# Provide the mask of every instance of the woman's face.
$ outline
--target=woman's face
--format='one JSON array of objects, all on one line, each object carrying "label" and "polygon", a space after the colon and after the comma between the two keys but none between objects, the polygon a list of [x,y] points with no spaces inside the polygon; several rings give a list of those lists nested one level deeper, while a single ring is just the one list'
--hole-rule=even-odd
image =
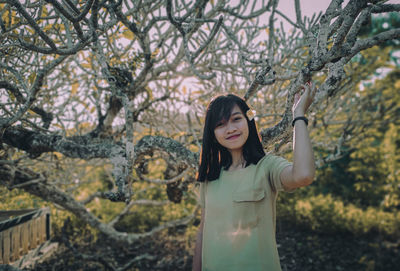
[{"label": "woman's face", "polygon": [[219,144],[220,144],[226,148],[230,151],[242,150],[243,146],[246,142],[248,138],[249,134],[248,124],[246,119],[238,105],[235,105],[232,110],[229,120],[223,120],[219,122],[214,130],[215,137]]}]

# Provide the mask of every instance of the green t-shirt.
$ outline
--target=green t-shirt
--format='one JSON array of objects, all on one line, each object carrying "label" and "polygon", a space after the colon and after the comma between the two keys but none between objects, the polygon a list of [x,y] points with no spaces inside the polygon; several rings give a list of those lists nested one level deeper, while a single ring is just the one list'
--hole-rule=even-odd
[{"label": "green t-shirt", "polygon": [[281,270],[275,236],[276,205],[277,192],[285,189],[280,180],[280,174],[284,168],[292,164],[283,158],[268,154],[255,165],[251,165],[245,168],[233,171],[222,171],[218,180],[200,184],[200,205],[204,208],[205,214],[202,245],[202,271],[208,271],[241,270],[256,271],[272,271]]}]

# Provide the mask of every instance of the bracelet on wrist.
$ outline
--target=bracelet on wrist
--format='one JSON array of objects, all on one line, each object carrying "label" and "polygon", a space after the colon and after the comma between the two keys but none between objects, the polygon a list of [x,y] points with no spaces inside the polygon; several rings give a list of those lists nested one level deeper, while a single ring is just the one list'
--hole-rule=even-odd
[{"label": "bracelet on wrist", "polygon": [[308,125],[308,119],[304,116],[300,116],[295,118],[294,118],[292,122],[292,126],[294,127],[296,121],[299,120],[303,120],[305,123],[307,127]]}]

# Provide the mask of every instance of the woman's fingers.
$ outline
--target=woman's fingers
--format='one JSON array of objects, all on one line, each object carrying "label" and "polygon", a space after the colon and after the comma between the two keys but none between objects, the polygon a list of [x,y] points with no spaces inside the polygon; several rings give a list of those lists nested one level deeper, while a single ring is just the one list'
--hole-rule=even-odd
[{"label": "woman's fingers", "polygon": [[308,96],[312,98],[315,96],[317,89],[314,83],[313,85],[311,82],[307,82],[307,83],[303,85],[304,92],[307,92]]},{"label": "woman's fingers", "polygon": [[294,104],[295,104],[299,101],[300,97],[300,93],[296,93],[295,96],[294,100]]},{"label": "woman's fingers", "polygon": [[302,84],[300,91],[299,91],[295,94],[294,99],[293,110],[300,109],[305,112],[307,111],[309,107],[312,103],[317,90],[316,85],[311,82],[306,82],[303,86]]}]

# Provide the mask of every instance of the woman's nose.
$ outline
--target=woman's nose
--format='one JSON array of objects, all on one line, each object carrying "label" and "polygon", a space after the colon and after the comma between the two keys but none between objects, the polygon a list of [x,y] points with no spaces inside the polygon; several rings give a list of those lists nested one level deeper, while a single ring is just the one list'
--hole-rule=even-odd
[{"label": "woman's nose", "polygon": [[235,132],[237,130],[235,125],[231,123],[228,123],[227,126],[226,132],[229,134]]}]

